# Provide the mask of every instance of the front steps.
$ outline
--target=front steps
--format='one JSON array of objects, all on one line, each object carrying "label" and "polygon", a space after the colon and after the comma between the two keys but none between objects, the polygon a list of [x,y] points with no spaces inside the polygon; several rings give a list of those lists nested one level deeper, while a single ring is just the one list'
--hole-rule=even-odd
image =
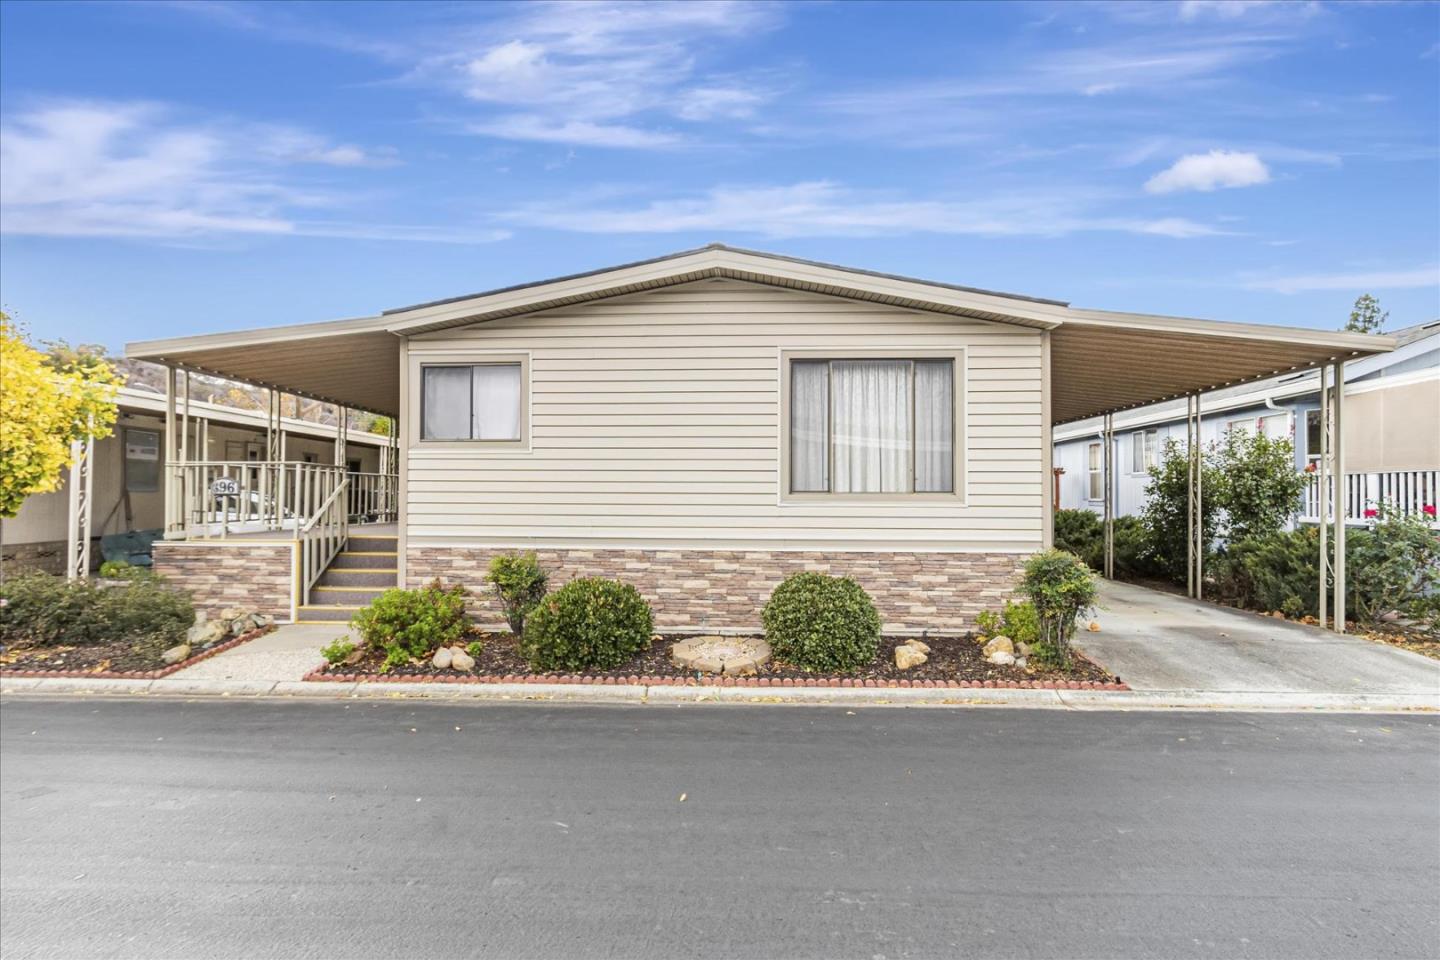
[{"label": "front steps", "polygon": [[299,607],[297,623],[348,622],[355,612],[385,591],[398,586],[398,538],[394,535],[358,534],[349,537],[345,549],[338,553],[311,590],[308,604]]}]

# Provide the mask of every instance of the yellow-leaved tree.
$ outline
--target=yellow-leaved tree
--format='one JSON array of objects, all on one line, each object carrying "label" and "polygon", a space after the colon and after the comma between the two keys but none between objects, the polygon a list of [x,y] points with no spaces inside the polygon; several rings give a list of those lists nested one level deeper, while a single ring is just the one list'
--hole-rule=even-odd
[{"label": "yellow-leaved tree", "polygon": [[92,435],[97,438],[109,436],[116,418],[116,390],[124,379],[98,352],[82,349],[61,348],[51,357],[33,347],[22,329],[0,311],[0,517],[14,517],[29,494],[55,490],[72,461],[71,444]]}]

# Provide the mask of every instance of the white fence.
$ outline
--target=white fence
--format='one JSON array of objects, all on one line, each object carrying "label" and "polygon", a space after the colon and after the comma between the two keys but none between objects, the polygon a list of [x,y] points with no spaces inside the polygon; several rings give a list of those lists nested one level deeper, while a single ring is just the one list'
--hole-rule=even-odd
[{"label": "white fence", "polygon": [[[1347,524],[1364,524],[1371,519],[1365,515],[1367,510],[1376,510],[1383,504],[1406,515],[1426,515],[1426,507],[1440,508],[1440,470],[1377,473],[1354,473],[1345,475],[1345,515]],[[1299,522],[1314,523],[1319,521],[1321,497],[1319,477],[1311,478],[1304,492]],[[1440,530],[1440,524],[1432,513],[1430,524]]]},{"label": "white fence", "polygon": [[[176,518],[176,531],[189,538],[214,538],[240,534],[298,530],[319,514],[321,505],[343,483],[346,489],[337,502],[351,523],[393,522],[398,516],[398,479],[392,474],[348,472],[341,466],[295,461],[193,461],[172,466],[176,473],[174,495],[178,500],[171,515]],[[326,509],[333,512],[333,504],[325,503]]]}]

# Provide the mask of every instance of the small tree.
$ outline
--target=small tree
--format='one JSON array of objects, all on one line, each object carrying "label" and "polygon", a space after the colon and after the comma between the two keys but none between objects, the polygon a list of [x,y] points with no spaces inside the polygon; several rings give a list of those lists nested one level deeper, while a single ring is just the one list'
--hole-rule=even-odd
[{"label": "small tree", "polygon": [[[1145,504],[1141,518],[1148,544],[1148,558],[1159,573],[1176,582],[1183,582],[1186,576],[1188,549],[1189,478],[1188,455],[1184,447],[1174,439],[1167,439],[1163,446],[1159,464],[1149,469]],[[1220,477],[1210,450],[1201,456],[1202,526],[1202,543],[1207,551],[1215,538],[1218,514],[1212,492],[1220,485]]]},{"label": "small tree", "polygon": [[1082,560],[1072,554],[1059,550],[1051,549],[1036,554],[1026,562],[1020,589],[1030,600],[1036,614],[1038,642],[1048,648],[1062,667],[1069,667],[1071,660],[1071,641],[1074,635],[1078,618],[1093,607],[1098,593],[1095,576]]},{"label": "small tree", "polygon": [[0,311],[0,431],[0,517],[13,518],[28,495],[56,490],[64,470],[72,465],[71,444],[91,436],[99,439],[109,435],[116,418],[115,392],[123,379],[99,352],[57,344],[55,357],[48,357],[32,346],[25,334],[7,315]]},{"label": "small tree", "polygon": [[539,564],[535,552],[511,554],[496,554],[490,561],[486,580],[493,584],[511,632],[518,637],[523,633],[526,618],[545,597],[547,585],[547,576]]},{"label": "small tree", "polygon": [[1346,332],[1379,334],[1388,318],[1388,311],[1381,311],[1378,299],[1367,293],[1357,298],[1344,328]]},{"label": "small tree", "polygon": [[1293,447],[1289,439],[1272,439],[1259,432],[1230,431],[1213,453],[1217,475],[1210,493],[1215,505],[1224,511],[1221,535],[1228,541],[1266,535],[1281,530],[1296,511],[1307,482],[1306,475],[1295,468]]}]

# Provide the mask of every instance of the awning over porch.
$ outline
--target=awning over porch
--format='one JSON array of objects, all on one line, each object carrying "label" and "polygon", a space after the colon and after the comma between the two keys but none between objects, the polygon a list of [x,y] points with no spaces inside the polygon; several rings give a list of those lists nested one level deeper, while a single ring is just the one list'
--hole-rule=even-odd
[{"label": "awning over porch", "polygon": [[179,366],[391,416],[400,412],[398,338],[717,276],[1050,331],[1051,423],[1064,423],[1302,369],[1393,350],[1391,337],[1081,309],[1060,302],[962,287],[714,245],[653,260],[394,310],[374,317],[133,343],[126,356]]}]

